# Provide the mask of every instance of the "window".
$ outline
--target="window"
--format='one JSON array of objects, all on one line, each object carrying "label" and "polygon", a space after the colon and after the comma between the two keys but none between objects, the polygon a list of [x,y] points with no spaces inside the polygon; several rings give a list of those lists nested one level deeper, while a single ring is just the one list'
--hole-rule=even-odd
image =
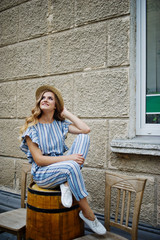
[{"label": "window", "polygon": [[136,107],[136,125],[137,135],[160,135],[160,0],[137,0],[137,46],[136,51],[137,61],[136,65],[137,71],[137,93],[136,100],[137,98]]}]

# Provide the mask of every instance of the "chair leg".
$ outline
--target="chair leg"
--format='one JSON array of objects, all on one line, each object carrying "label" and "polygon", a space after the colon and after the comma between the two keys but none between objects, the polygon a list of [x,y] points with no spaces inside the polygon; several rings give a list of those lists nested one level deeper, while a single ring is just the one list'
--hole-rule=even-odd
[{"label": "chair leg", "polygon": [[24,234],[21,236],[23,236],[23,240],[27,239],[26,238],[26,231],[22,233]]},{"label": "chair leg", "polygon": [[22,240],[23,233],[22,232],[18,232],[17,235],[17,240]]}]

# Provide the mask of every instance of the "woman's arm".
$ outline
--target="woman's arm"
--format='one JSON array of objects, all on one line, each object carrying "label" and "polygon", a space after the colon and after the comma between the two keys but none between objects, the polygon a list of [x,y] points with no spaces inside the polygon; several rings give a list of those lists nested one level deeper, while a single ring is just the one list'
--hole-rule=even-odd
[{"label": "woman's arm", "polygon": [[86,134],[90,132],[90,129],[87,124],[80,119],[70,112],[64,107],[64,108],[61,114],[62,116],[70,120],[72,123],[69,127],[69,133],[78,134],[82,133]]},{"label": "woman's arm", "polygon": [[55,163],[59,162],[64,161],[72,160],[77,162],[80,166],[81,165],[83,164],[85,159],[84,158],[81,154],[76,154],[60,156],[47,156],[43,155],[40,149],[39,149],[37,144],[32,142],[31,138],[28,136],[26,136],[26,141],[29,149],[34,160],[38,166],[46,166]]}]

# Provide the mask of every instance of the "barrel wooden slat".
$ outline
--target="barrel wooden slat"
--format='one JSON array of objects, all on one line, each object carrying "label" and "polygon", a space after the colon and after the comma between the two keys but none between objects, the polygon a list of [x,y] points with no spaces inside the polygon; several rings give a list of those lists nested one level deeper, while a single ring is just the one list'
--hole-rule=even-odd
[{"label": "barrel wooden slat", "polygon": [[61,203],[61,197],[60,190],[54,189],[56,190],[48,190],[48,191],[35,187],[35,183],[32,183],[28,189],[27,210],[26,234],[26,239],[29,240],[70,240],[84,235],[84,222],[80,219],[79,214],[80,209],[76,200],[74,198],[73,204],[71,208],[65,208]]}]

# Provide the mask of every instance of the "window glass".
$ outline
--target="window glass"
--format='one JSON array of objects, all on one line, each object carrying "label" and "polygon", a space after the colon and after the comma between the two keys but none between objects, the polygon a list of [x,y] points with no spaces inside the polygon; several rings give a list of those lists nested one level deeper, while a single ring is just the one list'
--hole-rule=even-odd
[{"label": "window glass", "polygon": [[149,124],[160,124],[160,0],[147,0],[147,6],[146,11],[147,9],[146,19],[147,23],[146,30],[146,123]]}]

